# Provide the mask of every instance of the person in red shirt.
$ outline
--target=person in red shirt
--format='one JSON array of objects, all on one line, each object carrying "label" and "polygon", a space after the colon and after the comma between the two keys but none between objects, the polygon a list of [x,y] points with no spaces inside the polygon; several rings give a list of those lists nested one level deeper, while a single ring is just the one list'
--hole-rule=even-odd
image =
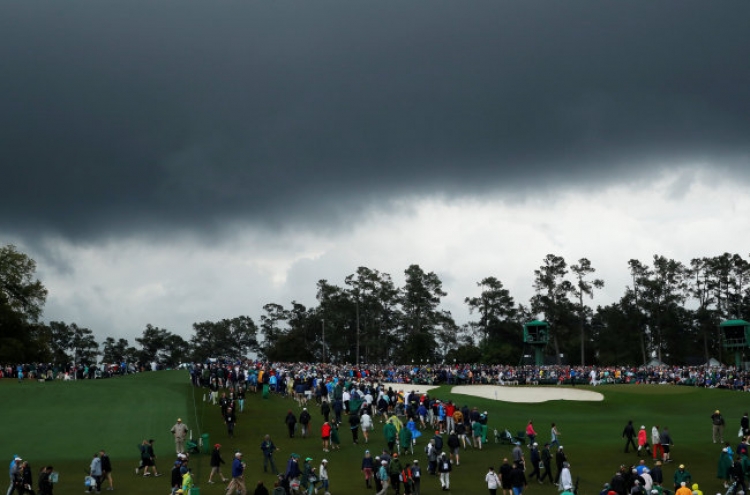
[{"label": "person in red shirt", "polygon": [[324,422],[321,428],[321,435],[323,447],[323,452],[329,452],[331,430],[331,426],[329,422]]}]

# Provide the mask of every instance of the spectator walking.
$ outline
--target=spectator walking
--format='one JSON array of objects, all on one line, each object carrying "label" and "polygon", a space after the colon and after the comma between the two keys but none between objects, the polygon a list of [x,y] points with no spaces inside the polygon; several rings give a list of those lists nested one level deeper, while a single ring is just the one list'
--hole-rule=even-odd
[{"label": "spectator walking", "polygon": [[280,449],[273,443],[269,434],[266,434],[263,441],[261,443],[260,448],[262,451],[264,460],[263,465],[264,472],[268,472],[267,470],[270,463],[271,470],[277,476],[279,473],[274,461],[274,453]]},{"label": "spectator walking", "polygon": [[508,459],[504,457],[502,466],[500,466],[499,471],[503,495],[511,495],[512,491],[511,479],[511,475],[513,468]]},{"label": "spectator walking", "polygon": [[234,493],[238,491],[243,495],[247,492],[246,491],[244,476],[244,472],[246,465],[242,460],[242,453],[240,452],[235,453],[232,465],[232,479],[226,489],[226,495],[234,495]]},{"label": "spectator walking", "polygon": [[388,461],[382,460],[380,468],[379,468],[377,477],[380,482],[382,487],[380,491],[378,491],[376,495],[386,495],[388,489],[389,479],[390,479],[387,467],[388,467]]},{"label": "spectator walking", "polygon": [[109,485],[107,490],[112,491],[114,490],[112,474],[112,465],[110,457],[106,454],[105,450],[100,450],[100,456],[102,472],[102,484],[106,479]]},{"label": "spectator walking", "polygon": [[371,480],[373,477],[375,466],[374,461],[369,450],[366,450],[364,457],[361,464],[361,470],[364,476],[366,488],[371,489]]},{"label": "spectator walking", "polygon": [[497,490],[500,485],[500,480],[497,474],[492,466],[490,466],[486,475],[485,476],[485,481],[487,484],[489,495],[497,495]]},{"label": "spectator walking", "polygon": [[442,490],[446,491],[450,489],[450,474],[452,470],[452,464],[446,453],[442,452],[438,464],[438,471],[440,474],[440,481]]},{"label": "spectator walking", "polygon": [[95,481],[95,485],[93,484],[90,486],[88,492],[93,492],[94,488],[98,494],[101,490],[102,476],[102,471],[101,460],[97,451],[94,455],[90,465],[89,474]]},{"label": "spectator walking", "polygon": [[309,431],[311,420],[311,416],[308,411],[305,406],[300,414],[299,421],[301,428],[301,438],[307,438]]},{"label": "spectator walking", "polygon": [[294,438],[295,431],[297,422],[297,419],[291,409],[289,409],[284,421],[288,429],[289,438]]},{"label": "spectator walking", "polygon": [[672,462],[671,455],[671,447],[673,446],[673,442],[667,426],[665,426],[662,430],[660,435],[660,439],[663,452],[663,457],[662,461],[666,463],[667,462]]},{"label": "spectator walking", "polygon": [[319,479],[321,483],[321,487],[324,495],[329,495],[329,477],[327,467],[328,467],[328,463],[327,459],[323,459],[319,467],[318,473]]},{"label": "spectator walking", "polygon": [[522,466],[519,464],[514,462],[513,467],[510,474],[510,483],[513,491],[513,495],[521,495],[528,484]]},{"label": "spectator walking", "polygon": [[651,439],[653,450],[653,460],[655,461],[662,458],[664,453],[661,442],[661,437],[659,429],[659,425],[653,425],[651,432]]},{"label": "spectator walking", "polygon": [[559,446],[555,457],[556,465],[557,470],[555,478],[555,484],[559,484],[562,471],[564,467],[565,462],[567,462],[567,458],[562,446]]},{"label": "spectator walking", "polygon": [[214,475],[220,476],[222,482],[226,482],[226,478],[221,472],[221,464],[226,464],[221,455],[221,445],[217,443],[214,447],[211,453],[210,464],[211,470],[209,476],[208,483],[211,484],[215,483],[212,479]]},{"label": "spectator walking", "polygon": [[544,482],[545,478],[549,478],[550,484],[554,484],[554,478],[552,474],[551,464],[552,456],[550,449],[550,444],[545,444],[545,445],[541,453],[542,469],[543,473],[539,481],[542,483]]},{"label": "spectator walking", "polygon": [[635,451],[637,448],[634,439],[636,435],[633,424],[632,420],[629,420],[622,433],[622,438],[626,439],[625,449],[624,452],[629,454],[629,448],[631,445]]},{"label": "spectator walking", "polygon": [[51,466],[45,466],[40,473],[38,484],[39,491],[39,495],[53,495],[53,484],[51,478],[54,468]]}]

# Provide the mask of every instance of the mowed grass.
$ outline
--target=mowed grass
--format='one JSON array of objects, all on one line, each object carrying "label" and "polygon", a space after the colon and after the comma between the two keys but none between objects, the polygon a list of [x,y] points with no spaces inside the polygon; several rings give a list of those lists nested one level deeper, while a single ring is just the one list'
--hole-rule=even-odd
[{"label": "mowed grass", "polygon": [[[95,450],[106,448],[113,460],[116,491],[165,495],[169,487],[169,470],[174,460],[174,444],[169,431],[177,417],[182,417],[197,437],[207,432],[211,444],[220,442],[227,465],[222,470],[227,477],[234,450],[241,450],[248,465],[246,480],[250,494],[261,479],[270,488],[275,476],[263,472],[259,446],[266,432],[282,450],[276,453],[276,466],[282,471],[290,453],[313,457],[316,469],[324,455],[328,459],[332,494],[368,493],[360,471],[361,460],[367,447],[375,454],[385,447],[379,421],[368,446],[364,444],[360,432],[360,445],[353,445],[345,416],[340,433],[343,450],[323,454],[319,438],[321,416],[314,402],[307,405],[313,417],[313,435],[307,439],[289,439],[283,420],[289,408],[299,415],[300,409],[292,400],[275,395],[268,400],[249,393],[244,413],[239,414],[234,439],[228,438],[217,406],[202,401],[206,390],[192,388],[184,370],[141,374],[113,379],[70,383],[0,382],[0,399],[3,403],[0,436],[7,461],[16,453],[29,460],[35,472],[43,465],[52,463],[60,474],[59,495],[82,490],[84,473]],[[482,450],[461,451],[461,464],[452,471],[452,492],[460,494],[485,493],[484,476],[489,465],[498,466],[504,457],[510,457],[511,447],[493,443],[491,430],[507,428],[515,434],[532,418],[541,444],[548,440],[550,423],[556,422],[575,477],[580,477],[580,495],[596,495],[621,464],[636,464],[639,460],[635,453],[623,454],[622,429],[630,418],[636,426],[668,425],[674,441],[673,456],[675,462],[665,466],[665,485],[671,489],[671,478],[678,464],[685,463],[706,494],[725,491],[715,472],[721,447],[712,443],[710,414],[719,408],[728,422],[724,437],[736,447],[740,416],[750,407],[747,393],[670,386],[622,385],[617,386],[583,387],[605,394],[602,402],[555,401],[536,404],[521,404],[450,394],[450,387],[443,386],[433,391],[431,395],[489,412],[490,443]],[[162,479],[136,477],[133,471],[139,458],[136,446],[145,438],[154,438]],[[405,462],[418,458],[423,468],[422,494],[441,492],[438,479],[426,474],[427,460],[423,448],[431,432],[425,432],[412,454],[401,457]],[[190,463],[202,493],[223,493],[223,484],[208,485],[208,455],[192,455]],[[531,482],[526,493],[556,495],[556,488]]]}]

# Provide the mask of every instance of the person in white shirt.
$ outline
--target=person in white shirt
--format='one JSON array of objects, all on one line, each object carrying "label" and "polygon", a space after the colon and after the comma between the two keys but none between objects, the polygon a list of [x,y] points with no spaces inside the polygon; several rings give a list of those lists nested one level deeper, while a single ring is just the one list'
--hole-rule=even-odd
[{"label": "person in white shirt", "polygon": [[327,468],[328,461],[324,458],[320,463],[318,475],[321,482],[321,486],[325,495],[329,495],[329,480]]},{"label": "person in white shirt", "polygon": [[485,481],[486,481],[489,492],[490,495],[497,495],[497,490],[500,484],[500,480],[498,476],[495,472],[493,467],[491,465],[488,472],[485,477]]}]

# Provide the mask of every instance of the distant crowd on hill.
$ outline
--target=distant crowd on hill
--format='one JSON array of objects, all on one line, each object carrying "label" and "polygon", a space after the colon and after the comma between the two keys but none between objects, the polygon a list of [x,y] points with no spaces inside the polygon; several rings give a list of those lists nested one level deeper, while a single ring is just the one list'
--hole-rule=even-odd
[{"label": "distant crowd on hill", "polygon": [[[265,370],[267,380],[275,380],[287,376],[304,380],[309,377],[349,377],[364,381],[405,384],[438,385],[444,384],[457,385],[487,384],[492,385],[517,385],[652,384],[682,385],[750,391],[750,371],[741,370],[728,366],[601,366],[529,365],[423,364],[399,365],[302,363],[220,360],[205,363],[190,363],[183,366],[189,369],[196,385],[210,386],[214,379],[222,383],[228,380],[233,383],[242,382],[249,387],[257,387],[259,373]],[[166,369],[157,363],[123,363],[93,365],[79,364],[55,365],[48,363],[7,364],[0,366],[0,378],[43,380],[64,380],[106,378],[131,373]]]},{"label": "distant crowd on hill", "polygon": [[206,386],[231,386],[241,382],[253,389],[264,383],[270,385],[273,391],[285,385],[289,378],[304,383],[311,383],[314,378],[346,377],[363,382],[430,385],[471,385],[475,384],[494,385],[540,385],[661,384],[721,388],[742,391],[750,390],[750,371],[738,370],[733,367],[715,366],[692,366],[614,367],[526,366],[454,364],[430,365],[387,365],[383,366],[371,364],[356,365],[346,364],[265,362],[261,361],[234,362],[229,360],[188,365],[194,384]]}]

